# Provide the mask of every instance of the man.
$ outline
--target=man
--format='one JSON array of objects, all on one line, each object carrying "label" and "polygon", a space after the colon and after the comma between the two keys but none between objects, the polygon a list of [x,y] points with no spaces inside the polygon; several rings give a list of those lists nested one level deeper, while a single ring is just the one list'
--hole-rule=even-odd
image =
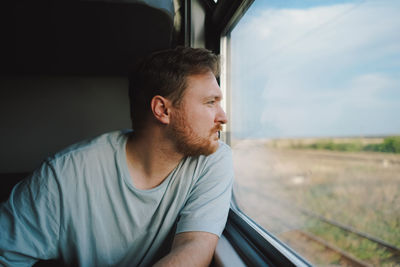
[{"label": "man", "polygon": [[131,117],[134,131],[113,132],[72,146],[47,159],[37,171],[14,188],[8,201],[0,206],[0,263],[7,265],[31,265],[38,259],[60,259],[67,263],[85,266],[201,266],[208,266],[225,224],[229,207],[233,177],[231,154],[229,147],[217,139],[222,125],[228,121],[220,105],[222,94],[216,81],[218,58],[207,49],[177,48],[153,54],[143,61],[130,78]]}]

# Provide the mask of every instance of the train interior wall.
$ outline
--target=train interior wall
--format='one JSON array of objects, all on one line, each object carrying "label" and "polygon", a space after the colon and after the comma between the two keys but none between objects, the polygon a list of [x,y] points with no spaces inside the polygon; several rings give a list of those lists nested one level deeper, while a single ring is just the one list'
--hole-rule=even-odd
[{"label": "train interior wall", "polygon": [[108,132],[131,127],[129,111],[128,86],[127,77],[111,76],[9,76],[0,78],[0,119],[1,123],[0,154],[0,180],[1,200],[6,199],[13,185],[30,172],[37,168],[44,159],[70,144]]}]

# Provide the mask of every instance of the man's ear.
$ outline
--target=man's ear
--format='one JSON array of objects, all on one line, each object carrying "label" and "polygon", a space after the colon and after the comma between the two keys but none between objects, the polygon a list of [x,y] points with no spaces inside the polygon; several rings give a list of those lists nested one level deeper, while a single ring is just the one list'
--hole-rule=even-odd
[{"label": "man's ear", "polygon": [[169,124],[170,120],[170,110],[171,102],[167,99],[161,96],[157,95],[152,98],[151,102],[151,106],[152,112],[155,118],[159,121],[164,124]]}]

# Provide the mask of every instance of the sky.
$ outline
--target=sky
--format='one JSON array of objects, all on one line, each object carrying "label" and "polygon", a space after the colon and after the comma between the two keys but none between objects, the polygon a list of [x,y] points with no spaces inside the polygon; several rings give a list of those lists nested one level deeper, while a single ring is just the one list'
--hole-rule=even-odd
[{"label": "sky", "polygon": [[231,110],[232,134],[237,138],[344,137],[400,135],[400,0],[339,1],[293,0],[278,1],[256,0],[231,33],[231,75],[232,79]]}]

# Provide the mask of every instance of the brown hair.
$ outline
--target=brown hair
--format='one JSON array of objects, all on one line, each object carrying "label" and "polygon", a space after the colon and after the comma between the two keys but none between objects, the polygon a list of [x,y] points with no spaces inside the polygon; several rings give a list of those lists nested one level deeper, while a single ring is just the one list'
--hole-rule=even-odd
[{"label": "brown hair", "polygon": [[156,52],[150,55],[143,60],[129,77],[129,92],[131,112],[132,125],[135,130],[140,130],[143,126],[151,112],[150,104],[152,99],[156,94],[167,98],[176,106],[180,104],[185,90],[187,77],[191,75],[205,73],[209,71],[213,72],[216,77],[219,75],[219,61],[217,56],[207,49],[184,47],[176,47],[178,48]]}]

